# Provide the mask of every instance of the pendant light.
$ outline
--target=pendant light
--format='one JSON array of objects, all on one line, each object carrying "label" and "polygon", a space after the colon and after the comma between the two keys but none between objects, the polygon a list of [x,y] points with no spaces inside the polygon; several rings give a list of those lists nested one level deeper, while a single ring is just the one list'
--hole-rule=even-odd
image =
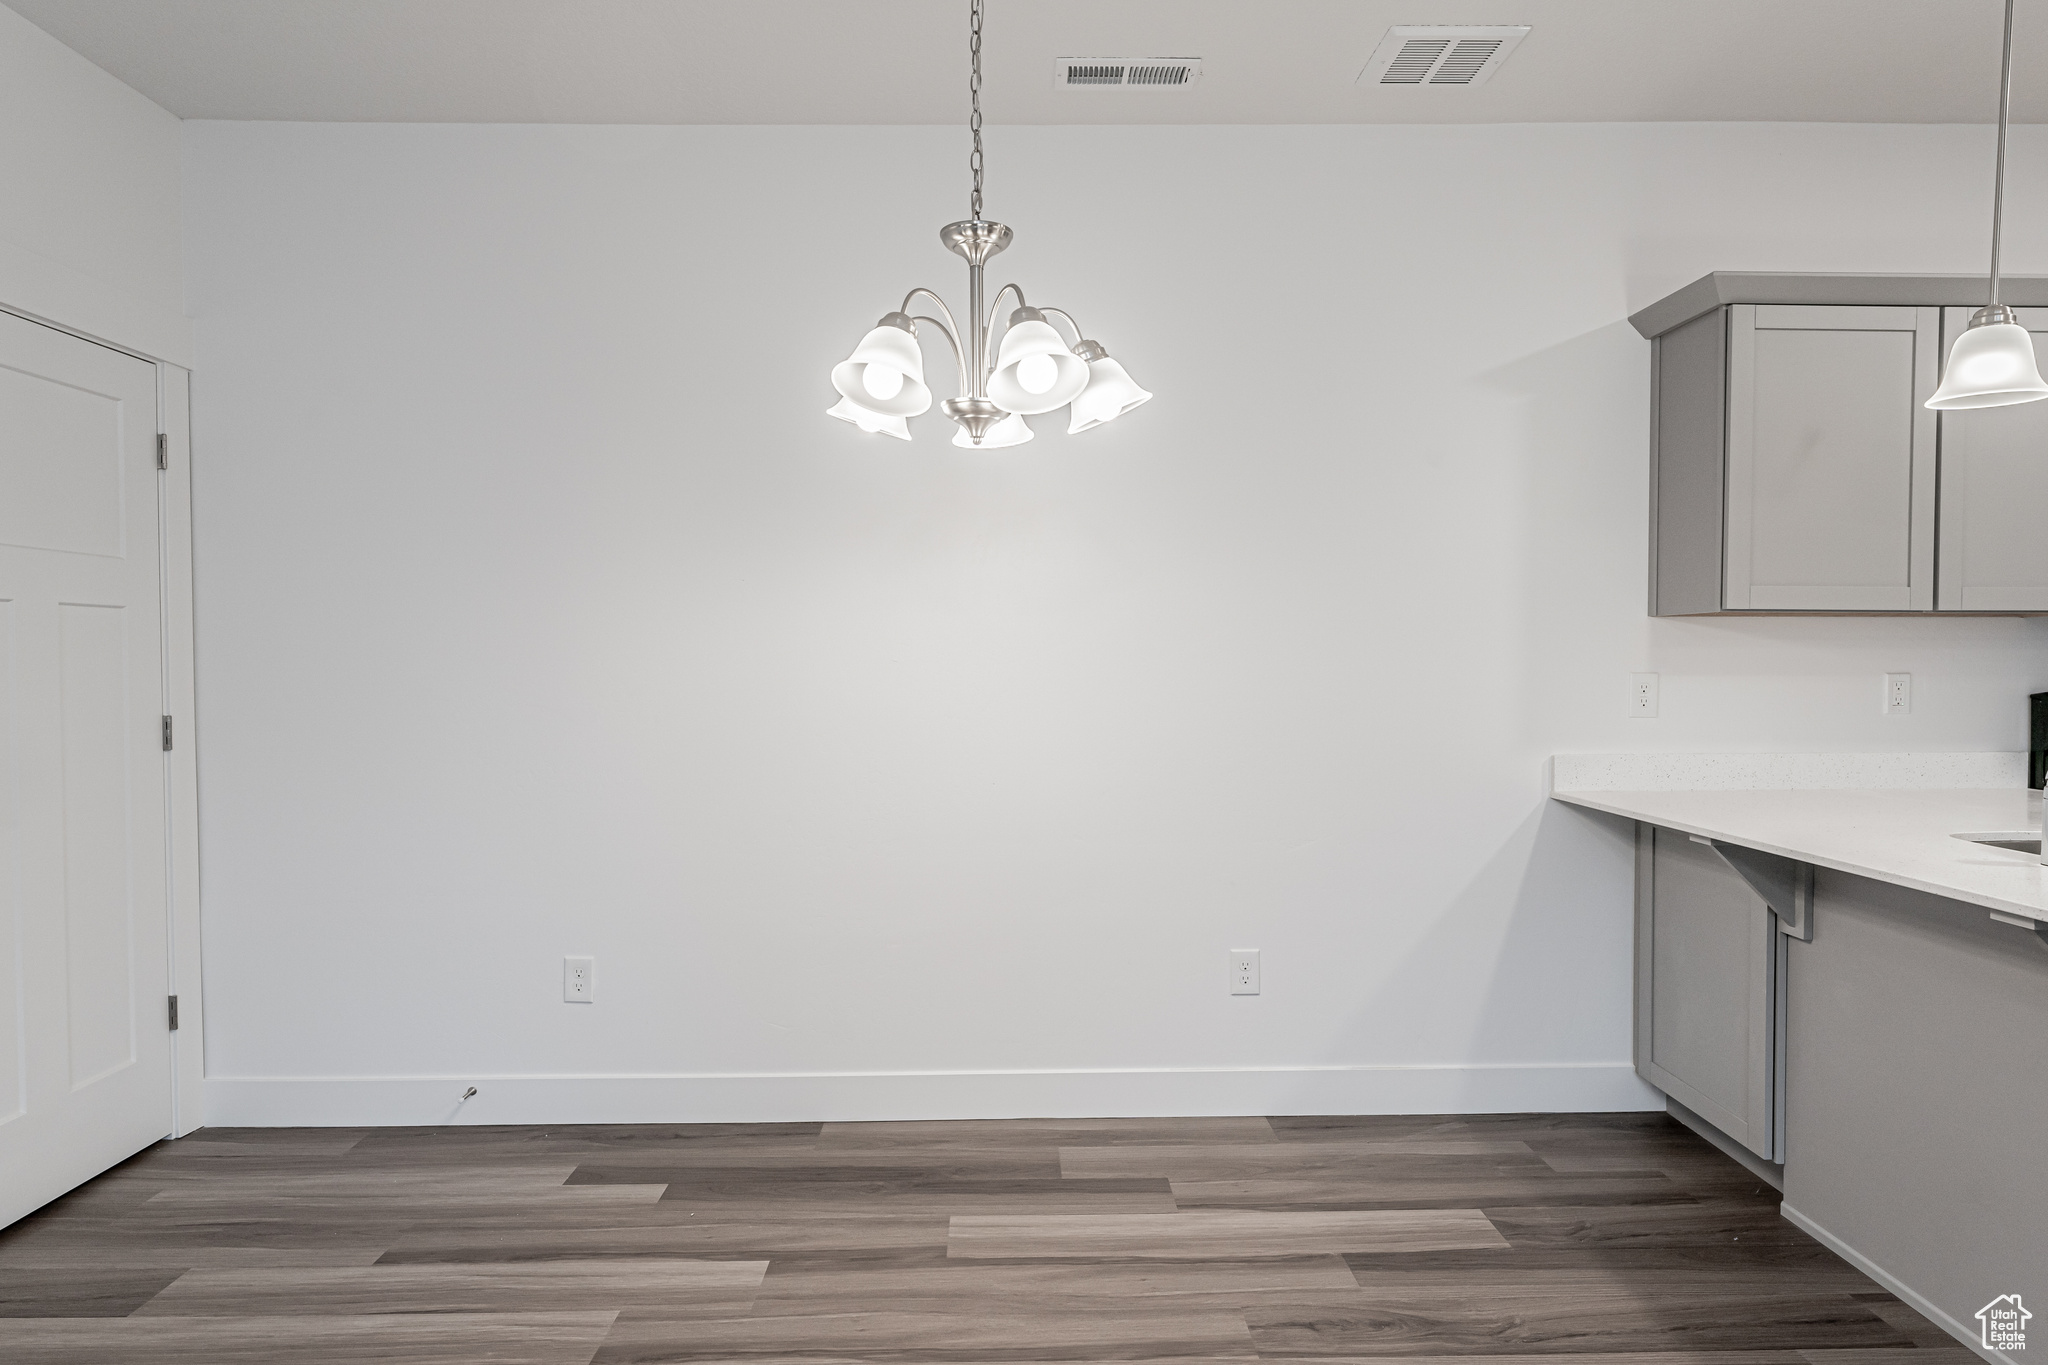
[{"label": "pendant light", "polygon": [[1924,405],[1933,410],[1956,410],[2016,404],[2048,398],[2048,386],[2039,375],[2030,333],[2017,323],[2013,309],[1999,302],[2003,198],[2011,84],[2014,0],[2006,0],[1998,125],[1991,259],[1988,306],[1976,311],[1949,354],[1940,386]]},{"label": "pendant light", "polygon": [[[1024,417],[1071,405],[1070,435],[1087,430],[1127,413],[1153,396],[1135,383],[1099,342],[1084,337],[1071,315],[1058,308],[1029,306],[1019,286],[1006,284],[984,310],[984,266],[1014,240],[1010,227],[984,218],[980,95],[983,0],[970,0],[971,217],[940,229],[940,242],[968,262],[969,286],[965,335],[942,298],[929,288],[912,289],[898,310],[885,314],[830,376],[841,401],[826,411],[868,432],[910,439],[907,422],[931,408],[932,395],[923,378],[923,356],[917,340],[927,325],[944,337],[954,356],[961,394],[938,405],[959,426],[953,445],[990,450],[1024,444],[1035,435]],[[992,360],[990,341],[1006,295],[1016,296]],[[938,317],[910,314],[920,295],[937,305]],[[1051,321],[1056,317],[1072,332],[1072,342]]]}]

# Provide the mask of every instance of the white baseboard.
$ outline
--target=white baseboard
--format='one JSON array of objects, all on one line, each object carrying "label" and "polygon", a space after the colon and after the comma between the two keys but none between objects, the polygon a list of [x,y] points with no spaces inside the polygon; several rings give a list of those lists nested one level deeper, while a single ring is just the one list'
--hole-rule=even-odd
[{"label": "white baseboard", "polygon": [[1790,1205],[1780,1203],[1781,1214],[1867,1276],[1934,1323],[1982,1358],[2000,1365],[2019,1365],[2010,1354],[1983,1347],[1981,1332],[1974,1326],[1965,1325],[1844,1241]]},{"label": "white baseboard", "polygon": [[[208,1126],[363,1126],[477,1124],[835,1121],[1039,1117],[1142,1117],[1301,1114],[1588,1112],[1662,1110],[1665,1100],[1625,1062],[1579,1064],[725,1075],[559,1076],[209,1077],[205,1085]],[[457,1099],[471,1085],[479,1094],[464,1103]]]}]

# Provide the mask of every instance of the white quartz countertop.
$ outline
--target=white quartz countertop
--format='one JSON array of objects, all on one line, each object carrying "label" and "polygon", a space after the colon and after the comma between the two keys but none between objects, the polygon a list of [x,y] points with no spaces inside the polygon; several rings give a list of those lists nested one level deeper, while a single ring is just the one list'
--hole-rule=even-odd
[{"label": "white quartz countertop", "polygon": [[2007,787],[1995,789],[1885,789],[1553,790],[1556,800],[1738,845],[2032,919],[2048,921],[2048,870],[2035,855],[1953,838],[1958,832],[2039,838],[2043,814],[2041,793]]}]

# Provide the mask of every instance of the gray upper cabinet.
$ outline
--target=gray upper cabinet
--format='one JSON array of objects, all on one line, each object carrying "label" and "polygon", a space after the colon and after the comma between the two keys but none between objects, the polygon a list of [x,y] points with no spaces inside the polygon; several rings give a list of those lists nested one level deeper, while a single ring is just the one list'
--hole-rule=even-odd
[{"label": "gray upper cabinet", "polygon": [[[2048,547],[2043,547],[2041,529],[2048,506],[2048,401],[1945,413],[1940,416],[1940,510],[1937,608],[1944,611],[2048,611]],[[2034,335],[2037,354],[2048,359],[2048,308],[2018,308],[2018,320]],[[1966,327],[1970,309],[1949,307],[1943,314],[1944,345]]]},{"label": "gray upper cabinet", "polygon": [[[2048,506],[2048,403],[1939,416],[1922,406],[1938,384],[1943,351],[1985,290],[1979,277],[1755,275],[1709,275],[1631,319],[1653,342],[1653,432],[1650,603],[1651,614],[1798,613],[2048,612],[2048,561],[2029,530],[2030,509]],[[2018,279],[2007,287],[2027,323],[2048,337],[2048,279]]]},{"label": "gray upper cabinet", "polygon": [[1740,304],[1728,308],[1729,360],[1724,608],[1809,611],[1909,611],[1933,608],[1937,418],[1922,405],[1938,384],[1938,309]]}]

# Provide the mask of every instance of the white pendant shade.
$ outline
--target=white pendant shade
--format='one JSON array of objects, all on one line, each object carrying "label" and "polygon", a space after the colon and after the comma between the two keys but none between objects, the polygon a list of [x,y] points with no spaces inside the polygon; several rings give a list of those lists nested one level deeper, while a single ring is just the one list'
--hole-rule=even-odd
[{"label": "white pendant shade", "polygon": [[[880,325],[868,332],[847,360],[834,368],[831,378],[835,388],[847,401],[868,412],[893,419],[920,415],[931,407],[932,395],[922,378],[923,365],[921,352],[913,335],[897,326]],[[867,373],[872,366],[878,373]]]},{"label": "white pendant shade", "polygon": [[1035,434],[1022,416],[1012,413],[1001,418],[985,433],[977,446],[964,428],[956,433],[951,443],[957,447],[985,450],[1020,445],[1033,439]]},{"label": "white pendant shade", "polygon": [[2023,403],[2048,398],[2048,385],[2039,374],[2030,333],[2017,323],[1993,323],[1969,328],[1958,337],[1948,357],[1941,384],[1924,406],[1937,410],[1955,410]]},{"label": "white pendant shade", "polygon": [[1013,324],[1005,333],[998,354],[995,373],[988,379],[988,399],[1011,413],[1028,415],[1046,412],[1069,403],[1086,386],[1089,376],[1088,366],[1070,351],[1056,330],[1047,321],[1029,320]]},{"label": "white pendant shade", "polygon": [[1139,387],[1115,359],[1103,356],[1088,363],[1089,380],[1086,388],[1073,400],[1068,434],[1076,434],[1115,419],[1150,399],[1153,395]]},{"label": "white pendant shade", "polygon": [[828,415],[853,423],[865,432],[888,435],[907,441],[912,440],[906,418],[885,416],[867,411],[846,398],[842,398],[840,402],[827,410]]}]

